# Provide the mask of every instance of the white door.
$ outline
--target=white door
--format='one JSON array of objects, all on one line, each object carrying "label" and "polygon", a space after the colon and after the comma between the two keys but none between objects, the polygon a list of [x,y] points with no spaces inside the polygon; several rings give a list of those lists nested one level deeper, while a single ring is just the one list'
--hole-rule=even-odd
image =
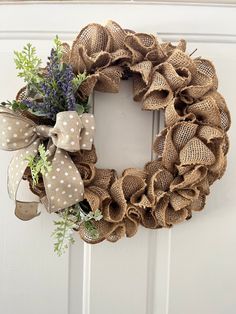
[{"label": "white door", "polygon": [[[13,214],[13,204],[8,198],[6,190],[6,171],[11,153],[0,152],[0,314],[199,314],[234,314],[236,310],[236,226],[235,190],[236,160],[236,130],[234,122],[230,131],[231,144],[227,172],[221,181],[217,182],[213,186],[204,211],[195,214],[191,220],[176,226],[172,229],[153,231],[141,227],[134,238],[121,240],[114,244],[106,242],[93,246],[85,244],[76,236],[76,244],[60,259],[53,252],[53,242],[50,237],[55,216],[47,214],[44,210],[40,217],[28,222],[19,221]],[[236,71],[236,6],[218,5],[193,5],[146,3],[138,1],[123,1],[119,4],[95,4],[67,2],[42,3],[38,2],[31,4],[16,1],[15,3],[0,3],[0,100],[12,99],[23,83],[17,78],[13,60],[13,50],[20,50],[24,44],[30,41],[35,45],[40,56],[45,60],[50,50],[52,40],[57,33],[61,39],[70,42],[82,27],[90,22],[104,23],[108,19],[113,19],[124,27],[138,31],[156,33],[164,40],[178,41],[181,37],[187,40],[189,53],[198,48],[196,54],[210,59],[215,63],[220,83],[220,91],[224,94],[234,121],[236,117],[235,75]],[[162,118],[149,112],[142,112],[140,105],[132,101],[131,82],[122,82],[120,94],[94,94],[94,109],[97,127],[96,144],[99,160],[99,166],[115,168],[119,171],[129,166],[142,167],[151,157],[151,145],[154,135],[163,125]],[[22,193],[29,199],[33,198],[23,186]]]}]

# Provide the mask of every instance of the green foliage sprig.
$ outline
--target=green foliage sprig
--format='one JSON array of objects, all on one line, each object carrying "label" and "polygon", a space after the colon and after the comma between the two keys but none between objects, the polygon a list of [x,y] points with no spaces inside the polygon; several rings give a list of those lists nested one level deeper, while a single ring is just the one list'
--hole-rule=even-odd
[{"label": "green foliage sprig", "polygon": [[74,79],[71,81],[73,82],[73,86],[74,92],[76,92],[80,86],[87,78],[86,72],[81,73],[77,74],[76,78],[75,76]]},{"label": "green foliage sprig", "polygon": [[90,212],[89,214],[82,216],[81,220],[83,221],[85,229],[86,229],[89,234],[91,238],[96,239],[98,238],[99,234],[98,230],[94,224],[93,224],[92,220],[98,221],[102,219],[103,217],[100,211],[100,210],[97,209],[95,212]]},{"label": "green foliage sprig", "polygon": [[[73,87],[73,91],[75,95],[77,91],[80,86],[87,78],[86,72],[82,72],[84,73],[80,73],[75,76],[72,81]],[[80,103],[76,103],[76,110],[78,114],[83,114],[85,112],[89,112],[90,107],[88,103],[88,99],[83,102],[84,101],[80,101]]]},{"label": "green foliage sprig", "polygon": [[91,106],[90,105],[88,102],[88,100],[84,101],[85,102],[81,101],[80,103],[76,103],[75,108],[77,113],[80,115],[84,113],[88,113],[90,109]]},{"label": "green foliage sprig", "polygon": [[61,41],[58,36],[57,34],[55,38],[54,37],[54,41],[55,51],[57,56],[59,60],[61,60],[63,53],[63,46]]},{"label": "green foliage sprig", "polygon": [[67,208],[66,210],[59,213],[61,219],[58,221],[54,221],[54,224],[56,228],[52,234],[52,236],[57,240],[54,244],[54,252],[56,252],[58,256],[61,256],[66,250],[69,246],[75,242],[73,235],[74,229],[76,225],[74,221],[70,219],[70,213],[71,209]]},{"label": "green foliage sprig", "polygon": [[42,63],[41,59],[37,57],[36,52],[36,48],[34,47],[29,43],[25,46],[24,46],[22,51],[21,52],[17,51],[14,51],[16,68],[17,69],[19,70],[18,76],[24,79],[24,81],[30,85],[32,87],[37,90],[39,85],[42,81],[42,78],[39,73],[41,63]]},{"label": "green foliage sprig", "polygon": [[12,109],[14,111],[20,110],[21,111],[27,110],[27,106],[24,104],[18,101],[14,100],[12,101],[10,101],[2,102],[1,105]]},{"label": "green foliage sprig", "polygon": [[95,212],[91,211],[86,214],[83,210],[81,206],[82,202],[81,202],[59,213],[60,219],[59,221],[54,221],[55,227],[56,227],[52,235],[56,241],[54,244],[54,250],[60,257],[72,243],[73,245],[75,241],[73,235],[74,229],[78,229],[78,227],[82,222],[85,228],[92,238],[98,238],[99,234],[97,229],[93,222],[93,221],[100,221],[103,217],[100,210],[97,209]]},{"label": "green foliage sprig", "polygon": [[29,155],[26,159],[28,161],[28,165],[31,171],[31,173],[33,181],[33,186],[35,186],[39,181],[39,176],[40,174],[44,175],[48,172],[52,170],[51,162],[48,161],[48,151],[46,151],[45,146],[42,144],[40,144],[38,150],[39,154],[36,156]]}]

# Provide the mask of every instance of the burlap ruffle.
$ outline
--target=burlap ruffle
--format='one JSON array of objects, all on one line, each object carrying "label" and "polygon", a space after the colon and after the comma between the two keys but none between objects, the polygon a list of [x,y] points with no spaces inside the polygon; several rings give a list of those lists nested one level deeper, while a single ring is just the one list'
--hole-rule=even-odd
[{"label": "burlap ruffle", "polygon": [[[123,173],[121,178],[117,178],[110,173],[109,182],[106,187],[106,193],[99,194],[96,190],[99,186],[99,176],[103,177],[103,172],[108,170],[99,170],[96,180],[92,181],[88,188],[93,190],[94,194],[88,196],[89,203],[93,205],[95,197],[97,199],[95,208],[100,208],[107,223],[105,226],[103,221],[96,224],[103,229],[102,238],[96,239],[96,243],[105,239],[110,240],[110,231],[113,234],[112,241],[119,238],[124,235],[129,237],[134,235],[137,231],[138,225],[141,224],[147,228],[154,228],[169,227],[192,217],[192,211],[199,211],[203,209],[206,197],[209,193],[209,186],[217,179],[221,178],[225,170],[226,164],[226,155],[228,148],[228,141],[222,128],[203,124],[199,124],[187,121],[178,121],[173,125],[164,129],[154,142],[154,150],[157,159],[146,164],[144,170],[134,169],[126,169]],[[85,229],[81,228],[80,233],[81,237],[86,241],[88,241]],[[114,238],[117,226],[118,232]],[[104,227],[108,230],[105,233]]]},{"label": "burlap ruffle", "polygon": [[[92,210],[101,209],[104,218],[96,223],[99,233],[99,238],[93,240],[82,223],[79,229],[79,233],[83,240],[90,243],[97,243],[106,239],[113,242],[124,236],[130,237],[134,236],[140,224],[147,228],[154,228],[169,227],[192,217],[192,211],[199,211],[203,209],[206,197],[209,193],[209,186],[217,179],[221,179],[226,167],[226,156],[228,149],[228,139],[226,133],[230,126],[230,115],[223,97],[217,91],[218,82],[214,66],[210,61],[200,58],[193,59],[185,52],[186,43],[182,40],[175,46],[170,43],[160,43],[154,35],[139,33],[123,29],[113,21],[109,21],[106,26],[95,24],[90,24],[83,28],[70,48],[68,44],[64,44],[64,61],[72,65],[75,73],[81,73],[86,72],[87,78],[79,88],[78,93],[82,99],[86,99],[94,90],[105,92],[119,92],[120,78],[133,77],[133,96],[135,101],[141,101],[143,110],[165,110],[165,127],[156,138],[153,149],[156,155],[155,160],[146,164],[143,170],[137,169],[126,169],[120,178],[112,169],[98,169],[94,166],[97,160],[95,149],[89,152],[83,151],[73,156],[73,160],[79,169],[85,185],[85,198],[89,203]],[[39,185],[35,191],[40,197],[44,187]]]}]

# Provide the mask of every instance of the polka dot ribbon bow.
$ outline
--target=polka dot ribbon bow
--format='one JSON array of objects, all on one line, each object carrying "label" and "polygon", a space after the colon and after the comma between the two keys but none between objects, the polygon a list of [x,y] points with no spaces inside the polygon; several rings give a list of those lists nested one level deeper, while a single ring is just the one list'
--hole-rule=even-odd
[{"label": "polka dot ribbon bow", "polygon": [[43,180],[46,192],[46,196],[40,200],[49,212],[54,212],[73,205],[83,199],[84,188],[80,173],[67,152],[76,152],[81,149],[89,151],[92,147],[95,127],[95,123],[93,115],[89,114],[78,115],[75,111],[58,112],[55,126],[53,127],[42,125],[38,125],[28,118],[21,116],[4,107],[0,107],[0,148],[4,150],[17,151],[10,163],[8,170],[8,191],[10,198],[16,201],[16,208],[15,213],[17,217],[23,220],[28,220],[38,215],[38,202],[21,202],[16,200],[17,192],[18,188],[28,164],[27,156],[36,156],[38,152],[38,148],[42,140],[49,139],[47,148],[49,152],[48,159],[51,163],[52,169],[43,176]]}]

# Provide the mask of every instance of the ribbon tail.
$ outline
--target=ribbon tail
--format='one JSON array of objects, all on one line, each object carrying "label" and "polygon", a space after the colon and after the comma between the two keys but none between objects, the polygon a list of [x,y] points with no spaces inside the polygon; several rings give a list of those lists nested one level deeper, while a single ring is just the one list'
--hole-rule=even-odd
[{"label": "ribbon tail", "polygon": [[27,221],[32,219],[40,215],[40,213],[38,210],[38,208],[39,202],[30,202],[16,201],[15,213],[16,217],[24,221]]},{"label": "ribbon tail", "polygon": [[34,202],[25,202],[17,200],[17,194],[19,186],[25,171],[28,166],[28,162],[26,159],[27,156],[36,156],[38,152],[38,148],[40,141],[39,139],[26,148],[19,150],[12,159],[8,169],[8,193],[11,199],[16,202],[15,214],[19,219],[24,220],[29,220],[39,215],[37,210],[38,203]]},{"label": "ribbon tail", "polygon": [[16,200],[17,194],[18,189],[23,176],[25,171],[28,166],[28,161],[26,160],[27,156],[36,156],[38,152],[38,148],[40,141],[39,139],[32,144],[26,148],[19,150],[12,159],[9,166],[8,171],[8,191],[9,195],[12,200]]},{"label": "ribbon tail", "polygon": [[84,199],[84,188],[83,181],[79,172],[77,168],[68,153],[64,149],[57,148],[54,155],[51,160],[52,170],[44,175],[43,178],[46,193],[46,197],[40,200],[45,206],[48,212],[55,212],[68,207],[72,206],[80,201]]}]

